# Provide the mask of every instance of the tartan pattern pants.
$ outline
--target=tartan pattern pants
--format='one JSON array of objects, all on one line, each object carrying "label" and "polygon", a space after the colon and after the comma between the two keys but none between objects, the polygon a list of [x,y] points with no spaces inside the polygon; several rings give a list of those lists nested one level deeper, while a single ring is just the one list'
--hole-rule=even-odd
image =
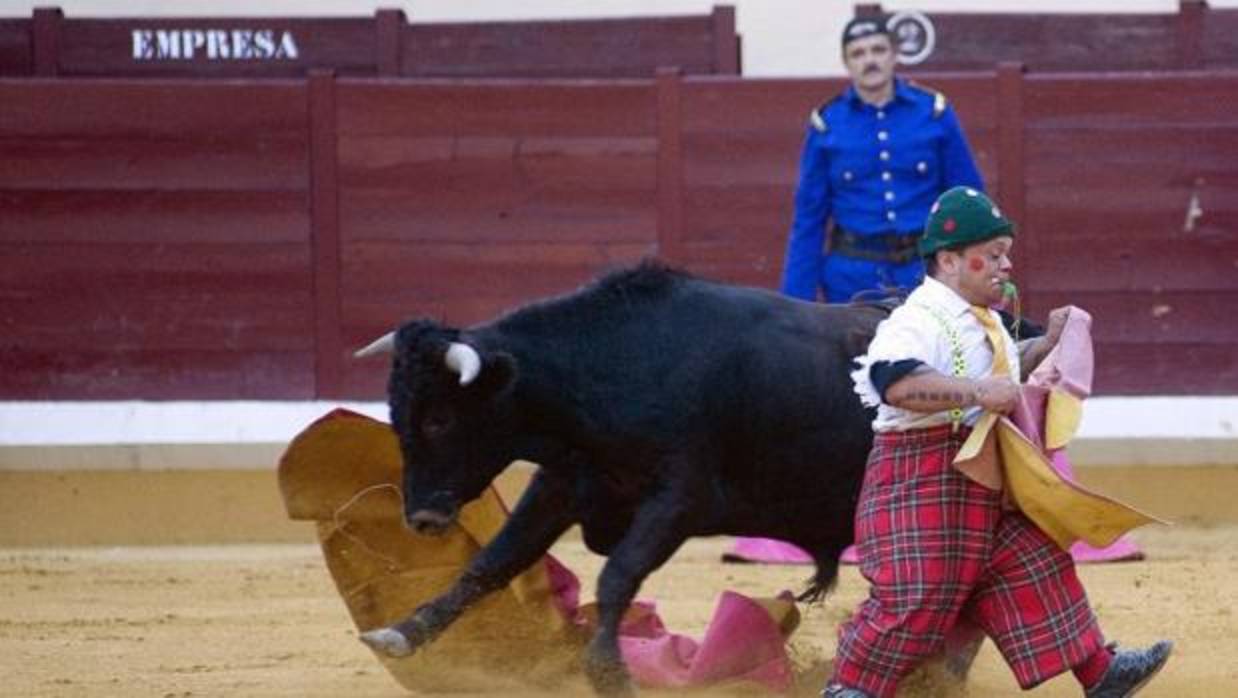
[{"label": "tartan pattern pants", "polygon": [[1025,690],[1082,663],[1105,643],[1070,557],[1018,511],[1003,511],[1001,495],[970,480],[950,464],[969,432],[952,433],[949,425],[937,428],[876,434],[856,515],[856,534],[861,572],[871,584],[870,596],[841,630],[833,681],[881,698],[894,695],[899,681],[921,661],[941,651],[946,633],[962,618],[981,628],[994,642]]}]

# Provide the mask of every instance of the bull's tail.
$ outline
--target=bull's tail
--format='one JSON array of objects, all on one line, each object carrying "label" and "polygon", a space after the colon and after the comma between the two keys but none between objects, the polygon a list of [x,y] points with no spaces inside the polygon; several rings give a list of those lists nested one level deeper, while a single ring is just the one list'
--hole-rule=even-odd
[{"label": "bull's tail", "polygon": [[796,597],[798,602],[811,604],[818,603],[824,600],[825,596],[832,590],[837,581],[839,562],[842,550],[838,549],[830,552],[823,557],[814,555],[816,570],[814,576],[807,580],[808,587]]}]

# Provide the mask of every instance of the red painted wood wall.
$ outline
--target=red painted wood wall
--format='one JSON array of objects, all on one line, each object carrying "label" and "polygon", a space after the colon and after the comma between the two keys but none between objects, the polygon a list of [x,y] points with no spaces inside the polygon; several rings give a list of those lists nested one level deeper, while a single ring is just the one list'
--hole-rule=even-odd
[{"label": "red painted wood wall", "polygon": [[[461,324],[477,322],[536,297],[570,290],[604,269],[654,254],[707,276],[772,288],[779,273],[806,114],[842,86],[838,81],[683,76],[668,70],[652,79],[605,81],[470,80],[453,82],[333,77],[261,81],[0,79],[0,399],[381,398],[384,365],[350,360],[350,350],[402,320],[422,314]],[[1016,272],[1033,318],[1059,303],[1073,302],[1094,312],[1099,364],[1097,390],[1104,394],[1232,394],[1238,391],[1238,326],[1226,319],[1238,297],[1238,116],[1227,106],[1238,85],[1233,73],[1025,74],[1016,65],[994,71],[924,76],[956,104],[992,192],[1021,226]],[[1203,213],[1186,220],[1192,199]]]},{"label": "red painted wood wall", "polygon": [[[1088,13],[926,13],[935,32],[935,49],[920,63],[902,68],[909,72],[927,71],[986,70],[1003,61],[1022,61],[1030,71],[1110,71],[1238,68],[1238,9],[1212,9],[1205,0],[1180,0],[1177,13]],[[870,16],[894,11],[882,9],[881,3],[859,3],[854,6],[854,14]]]},{"label": "red painted wood wall", "polygon": [[7,398],[204,398],[311,397],[316,393],[310,185],[310,133],[304,82],[237,84],[46,80],[0,80],[0,287],[0,394]]},{"label": "red painted wood wall", "polygon": [[0,76],[12,76],[31,75],[33,71],[33,58],[32,39],[29,20],[5,18],[0,18]]}]

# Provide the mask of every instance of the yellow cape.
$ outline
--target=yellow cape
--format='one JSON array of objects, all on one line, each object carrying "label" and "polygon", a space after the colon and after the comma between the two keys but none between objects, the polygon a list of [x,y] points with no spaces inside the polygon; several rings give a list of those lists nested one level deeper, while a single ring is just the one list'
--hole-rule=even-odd
[{"label": "yellow cape", "polygon": [[[387,424],[341,410],[314,423],[291,442],[279,465],[279,484],[290,519],[314,520],[327,567],[359,632],[390,625],[447,589],[482,545],[495,535],[508,515],[493,487],[462,509],[458,524],[441,536],[418,536],[404,527],[400,489],[401,461],[396,440]],[[529,690],[530,685],[552,686],[578,670],[580,651],[588,637],[584,628],[573,627],[555,606],[545,564],[535,564],[502,589],[492,594],[465,613],[444,634],[410,656],[396,659],[374,654],[404,688],[421,692]]]},{"label": "yellow cape", "polygon": [[[1163,521],[1127,505],[1089,490],[1061,476],[1051,464],[1047,455],[1010,420],[991,413],[984,413],[955,458],[954,465],[974,480],[992,489],[1005,488],[1014,505],[1061,547],[1068,550],[1077,539],[1096,547],[1102,548],[1110,545],[1121,535],[1143,524]],[[1082,408],[1080,399],[1056,388],[1050,392],[1046,407],[1044,431],[1047,450],[1059,449],[1068,442],[1079,426]]]}]

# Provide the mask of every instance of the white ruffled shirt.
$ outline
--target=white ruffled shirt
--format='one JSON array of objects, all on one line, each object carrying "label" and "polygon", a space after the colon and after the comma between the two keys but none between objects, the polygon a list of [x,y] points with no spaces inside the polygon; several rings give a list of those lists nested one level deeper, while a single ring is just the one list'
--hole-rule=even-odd
[{"label": "white ruffled shirt", "polygon": [[[950,339],[937,315],[951,324],[957,334],[965,365],[963,376],[972,379],[988,377],[992,372],[993,355],[984,327],[972,313],[968,302],[946,285],[932,278],[926,278],[888,318],[880,323],[866,353],[854,359],[860,365],[852,374],[854,389],[865,406],[879,408],[872,427],[875,432],[901,431],[924,428],[951,423],[950,411],[931,413],[914,412],[885,404],[871,381],[870,368],[877,361],[895,362],[908,359],[918,360],[944,375],[953,375],[953,351]],[[1014,340],[1002,325],[999,314],[990,309],[990,313],[1003,335],[1012,380],[1018,383],[1020,374],[1018,354]],[[979,406],[964,409],[963,424],[974,425],[982,410]],[[938,311],[936,316],[930,308]]]}]

